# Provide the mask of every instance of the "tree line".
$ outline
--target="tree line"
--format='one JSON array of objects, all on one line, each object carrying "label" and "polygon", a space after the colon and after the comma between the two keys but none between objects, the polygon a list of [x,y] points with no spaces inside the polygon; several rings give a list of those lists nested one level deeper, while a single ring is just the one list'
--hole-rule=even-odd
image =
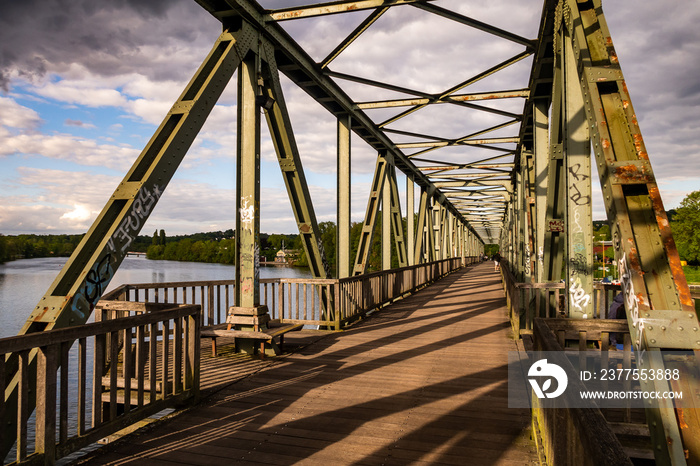
[{"label": "tree line", "polygon": [[[231,264],[235,264],[235,232],[230,230],[171,237],[165,237],[163,230],[154,232],[151,245],[147,249],[147,258],[155,260],[169,260]],[[272,262],[281,249],[298,252],[293,265],[306,268],[309,264],[303,245],[301,236],[297,234],[272,234],[260,233],[260,256],[261,260]],[[337,228],[335,222],[320,222],[319,227],[319,236],[329,265],[334,271],[336,267],[336,240]],[[374,239],[370,254],[369,265],[370,270],[381,270],[381,264],[381,219],[378,219],[374,234]],[[353,223],[351,230],[350,238],[351,244],[351,257],[355,258],[362,230],[362,223]],[[398,259],[392,244],[392,267],[398,267]],[[406,229],[406,224],[404,220],[404,234]]]},{"label": "tree line", "polygon": [[[189,235],[167,236],[164,230],[156,230],[152,236],[142,235],[135,238],[129,249],[138,252],[146,252],[149,259],[207,262],[230,264],[235,264],[235,232],[231,229],[224,231],[203,232]],[[0,234],[0,263],[22,258],[55,257],[70,256],[84,235],[39,235],[27,234],[7,236]],[[688,195],[677,209],[668,212],[670,223],[681,259],[697,267],[700,263],[700,190]],[[276,254],[283,247],[288,250],[296,250],[299,254],[295,265],[308,266],[308,260],[304,252],[301,237],[295,234],[272,234],[260,233],[260,257],[268,261],[274,261]],[[319,227],[320,237],[329,265],[334,269],[336,265],[336,224],[332,222],[320,222]],[[370,270],[381,270],[381,217],[375,227],[369,262]],[[606,221],[594,221],[594,241],[610,240],[610,228]],[[362,223],[353,223],[351,230],[351,258],[355,258],[362,230]],[[392,240],[392,267],[398,267],[398,262]],[[487,245],[486,254],[493,253],[497,250],[497,245]],[[611,260],[613,252],[610,247],[604,252]],[[404,218],[404,236],[408,226]]]},{"label": "tree line", "polygon": [[21,234],[23,235],[9,236],[0,235],[0,263],[23,258],[35,258],[56,256],[59,257],[65,257],[70,256],[84,235],[39,235]]}]

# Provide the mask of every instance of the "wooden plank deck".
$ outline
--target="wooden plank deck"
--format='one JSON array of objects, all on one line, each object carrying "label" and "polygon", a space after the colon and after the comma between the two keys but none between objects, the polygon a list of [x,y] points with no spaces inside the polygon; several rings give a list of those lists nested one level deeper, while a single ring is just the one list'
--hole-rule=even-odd
[{"label": "wooden plank deck", "polygon": [[[536,464],[536,451],[529,437],[530,411],[507,408],[507,352],[517,350],[510,333],[500,279],[489,262],[455,273],[416,294],[390,306],[347,331],[324,336],[302,334],[296,338],[317,340],[292,355],[257,363],[247,358],[247,369],[228,369],[232,374],[239,370],[238,383],[220,379],[227,371],[224,356],[208,362],[203,350],[203,379],[212,395],[202,405],[104,448],[86,462],[93,464],[190,464],[194,465],[239,464],[518,464]],[[243,371],[256,373],[241,379]]]}]

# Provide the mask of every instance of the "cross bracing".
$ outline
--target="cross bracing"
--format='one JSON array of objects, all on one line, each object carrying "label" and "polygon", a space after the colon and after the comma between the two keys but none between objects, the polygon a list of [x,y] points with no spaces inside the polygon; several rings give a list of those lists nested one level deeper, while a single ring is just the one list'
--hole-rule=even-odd
[{"label": "cross bracing", "polygon": [[[316,278],[331,278],[293,129],[280,74],[302,89],[339,121],[337,158],[339,246],[348,248],[351,132],[378,154],[358,251],[352,266],[349,252],[338,250],[338,277],[365,273],[381,205],[383,267],[388,268],[392,238],[400,265],[482,253],[484,243],[499,243],[504,262],[520,280],[542,283],[565,280],[570,318],[589,318],[592,292],[591,163],[597,166],[619,267],[624,271],[622,283],[631,335],[637,350],[700,349],[700,341],[689,330],[699,328],[665,212],[599,0],[545,0],[539,26],[533,25],[526,35],[505,30],[429,0],[390,0],[340,1],[269,10],[251,0],[196,0],[224,26],[214,46],[65,267],[27,321],[22,334],[84,323],[123,259],[132,238],[138,234],[228,81],[237,73],[238,90],[236,242],[237,258],[236,305],[252,309],[259,304],[256,255],[259,231],[261,111],[266,120],[312,272]],[[431,49],[428,37],[408,37],[426,66],[410,75],[381,74],[362,63],[363,50],[374,43],[382,53],[391,53],[391,41],[381,43],[382,31],[394,21],[410,21],[416,15],[426,16],[455,35],[455,42],[474,41],[469,55]],[[672,402],[648,411],[652,441],[659,443],[657,462],[683,464],[684,446],[691,448],[696,431],[676,421]],[[308,52],[288,31],[298,21],[312,22],[348,16],[345,39]],[[397,170],[406,176],[407,238],[404,234]],[[463,71],[456,75],[441,74],[441,60],[460,61]],[[664,368],[662,358],[648,357],[649,368]],[[645,318],[669,325],[645,326]]]}]

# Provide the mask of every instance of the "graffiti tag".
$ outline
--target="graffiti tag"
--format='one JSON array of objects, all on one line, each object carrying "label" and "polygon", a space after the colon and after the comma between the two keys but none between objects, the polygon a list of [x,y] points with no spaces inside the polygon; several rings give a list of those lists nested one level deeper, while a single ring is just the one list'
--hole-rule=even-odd
[{"label": "graffiti tag", "polygon": [[112,252],[118,252],[114,242],[121,243],[119,253],[124,254],[139,232],[143,224],[150,214],[156,203],[162,194],[162,191],[158,185],[154,185],[153,192],[144,187],[140,190],[137,196],[134,200],[130,212],[124,218],[108,242],[108,246]]}]

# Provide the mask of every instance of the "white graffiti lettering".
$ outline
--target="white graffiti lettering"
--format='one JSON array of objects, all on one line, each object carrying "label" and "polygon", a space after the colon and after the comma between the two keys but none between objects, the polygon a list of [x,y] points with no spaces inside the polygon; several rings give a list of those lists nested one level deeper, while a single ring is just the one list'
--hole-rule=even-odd
[{"label": "white graffiti lettering", "polygon": [[119,253],[124,254],[139,232],[143,224],[151,212],[154,206],[163,192],[158,185],[155,185],[152,192],[145,188],[141,189],[132,204],[130,212],[125,216],[108,242],[108,246],[112,252],[117,252],[117,248],[114,243],[120,244]]},{"label": "white graffiti lettering", "polygon": [[625,302],[625,304],[633,323],[633,327],[637,329],[638,332],[636,341],[634,342],[637,349],[639,350],[641,346],[643,330],[644,330],[644,322],[639,316],[639,304],[638,299],[635,293],[634,287],[628,264],[626,258],[626,253],[623,253],[618,262],[618,268],[620,275],[620,281]]},{"label": "white graffiti lettering", "polygon": [[590,303],[591,299],[590,295],[586,294],[579,279],[575,283],[573,283],[569,289],[571,300],[571,304],[578,309],[581,310]]},{"label": "white graffiti lettering", "polygon": [[241,223],[245,224],[246,228],[250,228],[250,224],[254,221],[255,215],[255,210],[254,205],[250,204],[249,198],[242,198],[242,205],[240,209],[240,213]]}]

